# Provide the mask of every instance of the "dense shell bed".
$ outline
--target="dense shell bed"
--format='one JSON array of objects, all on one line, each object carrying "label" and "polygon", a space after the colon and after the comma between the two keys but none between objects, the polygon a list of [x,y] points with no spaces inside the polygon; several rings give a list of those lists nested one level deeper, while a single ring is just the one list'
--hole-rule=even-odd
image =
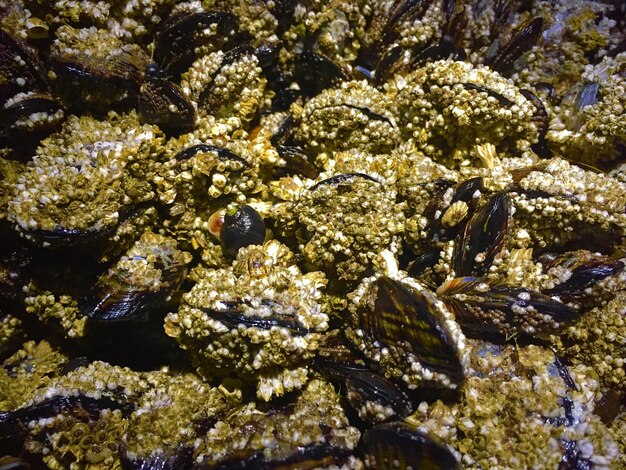
[{"label": "dense shell bed", "polygon": [[86,1],[0,0],[0,469],[290,469],[443,468],[576,470],[626,468],[626,5],[623,1],[341,0],[132,0]]}]

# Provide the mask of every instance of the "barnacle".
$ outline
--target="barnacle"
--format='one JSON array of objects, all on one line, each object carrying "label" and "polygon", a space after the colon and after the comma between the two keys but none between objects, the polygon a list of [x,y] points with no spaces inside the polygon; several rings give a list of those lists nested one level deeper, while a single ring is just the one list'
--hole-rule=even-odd
[{"label": "barnacle", "polygon": [[135,177],[132,173],[132,162],[143,159],[151,159],[160,143],[160,131],[148,125],[141,125],[135,115],[120,116],[112,115],[109,120],[99,121],[89,117],[69,117],[61,132],[47,139],[39,149],[31,165],[20,177],[16,188],[20,188],[8,203],[8,219],[16,224],[27,237],[40,240],[44,244],[49,243],[46,238],[63,240],[66,236],[70,239],[97,234],[113,229],[120,221],[121,213],[136,204],[152,199],[154,194],[147,182]]},{"label": "barnacle", "polygon": [[532,104],[507,80],[487,67],[471,65],[465,62],[440,61],[429,64],[402,78],[402,82],[388,83],[388,92],[395,105],[398,124],[405,138],[413,138],[418,148],[428,156],[449,166],[457,166],[470,157],[474,145],[489,142],[511,153],[522,153],[537,140],[537,129],[530,119],[534,111]]},{"label": "barnacle", "polygon": [[[462,464],[472,467],[485,467],[532,466],[547,468],[558,465],[563,456],[565,442],[574,440],[576,449],[581,449],[586,459],[591,457],[601,465],[605,465],[616,457],[618,450],[608,437],[606,427],[594,413],[593,397],[598,393],[595,381],[586,376],[589,372],[583,368],[570,369],[580,387],[578,390],[571,389],[553,364],[555,358],[553,353],[536,346],[516,347],[509,345],[504,347],[471,341],[468,345],[472,352],[471,372],[458,403],[449,405],[439,400],[431,404],[423,402],[408,420],[429,431],[463,453]],[[581,415],[574,415],[573,409],[581,410]],[[502,449],[494,455],[493,448]],[[526,449],[520,453],[512,449]],[[581,422],[585,422],[585,426],[577,426]],[[508,405],[515,401],[515,406]]]},{"label": "barnacle", "polygon": [[269,416],[258,410],[253,402],[233,412],[225,419],[217,422],[213,428],[201,440],[194,452],[195,460],[200,464],[211,465],[235,455],[237,460],[255,462],[265,461],[278,463],[290,460],[297,462],[298,458],[308,460],[317,457],[320,464],[345,465],[345,468],[352,468],[356,463],[349,455],[356,446],[360,433],[356,428],[350,426],[339,403],[339,397],[333,389],[331,385],[320,380],[314,380],[309,383],[291,409],[285,412],[277,411]]},{"label": "barnacle", "polygon": [[[189,350],[198,369],[208,375],[227,375],[233,372],[245,379],[259,379],[257,394],[266,401],[274,394],[282,395],[286,391],[303,386],[302,374],[284,375],[280,369],[290,370],[304,364],[314,355],[320,335],[327,327],[328,316],[321,311],[319,288],[327,282],[322,274],[314,271],[303,275],[293,261],[293,253],[276,241],[270,241],[262,246],[254,245],[240,249],[232,267],[216,270],[206,270],[196,285],[184,297],[178,312],[168,315],[165,324],[167,334],[177,339],[183,347]],[[268,377],[277,377],[276,385],[262,386]]]},{"label": "barnacle", "polygon": [[576,468],[621,468],[626,450],[624,367],[626,260],[625,80],[626,8],[620,1],[346,0],[104,0],[0,0],[0,467],[99,468]]},{"label": "barnacle", "polygon": [[336,175],[317,183],[312,187],[302,191],[294,208],[297,219],[302,231],[302,241],[300,248],[307,262],[317,269],[322,269],[330,276],[342,282],[355,282],[371,269],[373,260],[381,250],[388,249],[397,254],[399,247],[399,235],[403,229],[403,213],[400,205],[396,204],[392,193],[383,185],[367,175],[355,173],[356,174]]}]

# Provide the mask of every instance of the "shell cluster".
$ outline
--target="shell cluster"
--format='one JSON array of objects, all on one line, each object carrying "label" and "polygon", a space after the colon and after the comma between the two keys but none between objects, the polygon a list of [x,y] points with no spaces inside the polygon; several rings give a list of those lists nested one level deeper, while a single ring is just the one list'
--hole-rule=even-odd
[{"label": "shell cluster", "polygon": [[511,468],[626,468],[626,5],[621,1],[337,0],[138,0],[82,1],[0,0],[0,468],[228,469]]}]

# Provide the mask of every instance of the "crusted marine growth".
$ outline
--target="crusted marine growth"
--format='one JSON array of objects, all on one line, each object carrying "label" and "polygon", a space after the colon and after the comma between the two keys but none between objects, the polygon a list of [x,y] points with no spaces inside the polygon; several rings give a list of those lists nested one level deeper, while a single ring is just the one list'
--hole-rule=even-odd
[{"label": "crusted marine growth", "polygon": [[44,455],[43,462],[50,468],[62,468],[70,461],[70,465],[99,466],[112,468],[120,465],[118,453],[119,441],[127,429],[128,425],[120,410],[104,409],[87,420],[80,415],[76,416],[60,414],[55,417],[35,423],[24,443],[24,448],[28,453]]},{"label": "crusted marine growth", "polygon": [[399,236],[403,229],[404,216],[401,204],[396,204],[393,189],[387,187],[375,179],[365,174],[355,173],[335,175],[301,191],[293,211],[299,224],[300,250],[312,268],[324,270],[332,281],[340,284],[346,282],[352,285],[371,270],[373,261],[380,251],[387,249],[394,253],[400,251]]},{"label": "crusted marine growth", "polygon": [[62,368],[67,359],[44,342],[37,345],[31,342],[26,344],[24,349],[5,361],[0,371],[3,391],[21,398],[16,404],[3,395],[0,401],[0,410],[12,411],[0,417],[0,427],[6,440],[7,428],[13,430],[10,439],[23,440],[20,445],[28,455],[42,455],[46,465],[52,468],[70,466],[99,466],[109,468],[119,467],[122,462],[139,462],[173,455],[181,449],[192,447],[200,427],[211,427],[211,422],[239,403],[241,392],[236,389],[209,386],[192,373],[173,374],[166,370],[142,373],[100,362],[94,362],[87,366],[69,364]]},{"label": "crusted marine growth", "polygon": [[[109,32],[95,27],[78,29],[66,25],[60,27],[55,33],[56,38],[51,47],[51,73],[52,83],[60,97],[67,103],[81,103],[96,109],[106,109],[114,103],[124,100],[137,91],[139,78],[147,65],[149,60],[145,52],[136,44],[126,44]],[[76,72],[77,67],[81,68],[80,73]]]},{"label": "crusted marine growth", "polygon": [[393,147],[399,132],[394,117],[389,110],[391,106],[387,97],[364,81],[350,81],[337,88],[326,90],[307,102],[302,111],[295,115],[303,121],[295,132],[295,137],[312,153],[328,152],[350,149],[359,149],[375,153],[385,153]]},{"label": "crusted marine growth", "polygon": [[130,460],[137,460],[174,455],[182,446],[189,447],[194,444],[198,428],[207,427],[212,422],[225,414],[234,406],[239,405],[240,395],[236,390],[229,390],[223,387],[211,387],[194,374],[189,373],[178,375],[173,375],[161,372],[145,374],[150,387],[137,402],[137,406],[129,418],[128,430],[124,438],[127,455]]},{"label": "crusted marine growth", "polygon": [[561,105],[562,109],[550,122],[550,128],[546,136],[551,147],[575,161],[596,166],[611,165],[620,160],[619,148],[626,140],[626,53],[622,52],[614,57],[606,57],[598,64],[594,66],[588,65],[582,75],[582,81],[572,87]]},{"label": "crusted marine growth", "polygon": [[[165,322],[165,331],[189,351],[195,365],[201,373],[209,375],[229,375],[234,373],[248,380],[259,380],[257,391],[258,397],[268,400],[274,395],[282,395],[285,391],[302,388],[307,373],[284,374],[283,369],[289,370],[305,364],[314,355],[321,332],[327,328],[328,317],[320,307],[321,288],[327,281],[321,272],[302,273],[294,263],[293,254],[283,245],[273,240],[262,246],[256,245],[241,248],[232,266],[224,269],[205,270],[196,285],[183,298],[178,312],[169,314]],[[272,377],[280,378],[273,383]]]},{"label": "crusted marine growth", "polygon": [[531,144],[537,141],[537,129],[531,119],[535,108],[511,82],[485,66],[474,66],[469,63],[449,60],[430,63],[410,74],[386,85],[388,93],[393,100],[396,118],[404,138],[413,138],[419,150],[438,161],[452,167],[462,164],[464,160],[471,159],[474,146],[481,143],[491,143],[503,150],[518,154],[527,150]]},{"label": "crusted marine growth", "polygon": [[[461,389],[459,403],[445,404],[439,400],[431,404],[423,401],[409,420],[421,429],[427,430],[458,450],[463,455],[462,463],[471,468],[531,467],[550,468],[558,466],[567,450],[567,443],[572,442],[582,461],[587,461],[600,468],[609,468],[618,455],[618,450],[600,419],[594,413],[594,398],[598,395],[597,382],[587,374],[591,372],[583,367],[563,368],[551,351],[535,346],[498,346],[480,341],[471,341],[467,344],[471,351],[470,375]],[[572,388],[572,379],[578,385]]]},{"label": "crusted marine growth", "polygon": [[194,62],[187,72],[181,77],[181,87],[183,92],[199,111],[196,119],[201,119],[207,115],[211,115],[220,118],[238,118],[244,121],[250,121],[255,116],[258,109],[263,102],[266,79],[262,77],[258,59],[254,54],[254,49],[242,47],[225,53],[221,51],[206,55]]},{"label": "crusted marine growth", "polygon": [[18,317],[9,313],[4,313],[0,312],[0,357],[4,357],[8,353],[12,351],[15,347],[23,342],[27,337],[23,327],[23,321]]},{"label": "crusted marine growth", "polygon": [[67,356],[56,350],[46,341],[37,342],[29,341],[23,344],[21,349],[3,361],[0,371],[0,410],[7,411],[17,409],[34,396],[38,388],[47,386],[50,382],[51,376],[57,374],[68,360]]},{"label": "crusted marine growth", "polygon": [[72,338],[79,338],[85,335],[87,316],[81,312],[78,307],[77,300],[70,295],[56,294],[50,291],[42,291],[31,283],[26,288],[26,296],[24,301],[26,306],[26,312],[36,315],[40,320],[50,328],[60,328],[67,337]]},{"label": "crusted marine growth", "polygon": [[66,238],[72,240],[113,230],[123,217],[135,205],[152,199],[154,195],[148,182],[134,177],[128,168],[131,163],[139,160],[152,158],[156,148],[160,145],[160,131],[152,126],[140,125],[135,114],[120,116],[111,114],[108,120],[100,121],[90,117],[71,117],[64,123],[63,130],[44,141],[27,170],[20,177],[8,206],[8,218],[26,236],[45,245]]},{"label": "crusted marine growth", "polygon": [[626,5],[619,1],[244,0],[0,0],[0,360],[0,467],[99,468],[487,468],[620,468],[624,462],[626,229],[625,92]]},{"label": "crusted marine growth", "polygon": [[177,291],[186,274],[186,266],[191,260],[191,254],[177,249],[177,242],[173,239],[146,231],[141,237],[106,273],[102,274],[87,294],[80,299],[78,305],[82,313],[98,321],[115,321],[147,316],[148,312],[153,309],[164,309]]},{"label": "crusted marine growth", "polygon": [[623,391],[626,384],[626,369],[625,365],[626,351],[626,337],[623,327],[626,321],[626,296],[623,289],[614,298],[604,305],[588,311],[577,322],[566,329],[561,336],[552,338],[559,354],[573,365],[589,365],[596,375],[602,389],[605,393],[608,389]]},{"label": "crusted marine growth", "polygon": [[330,384],[316,379],[309,383],[293,405],[268,413],[261,412],[254,403],[249,403],[234,411],[218,422],[200,440],[194,451],[194,462],[202,465],[211,466],[232,459],[257,465],[263,462],[271,462],[278,466],[282,462],[308,461],[316,466],[338,466],[342,468],[353,468],[356,463],[350,455],[355,448],[361,433],[354,427],[350,426],[339,401],[339,396]]}]

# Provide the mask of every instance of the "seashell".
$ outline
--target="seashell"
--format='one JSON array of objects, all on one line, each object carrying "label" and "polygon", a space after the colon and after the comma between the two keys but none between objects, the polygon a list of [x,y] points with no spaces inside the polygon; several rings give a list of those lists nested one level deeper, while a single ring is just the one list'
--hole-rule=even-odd
[{"label": "seashell", "polygon": [[133,57],[129,54],[122,53],[117,56],[107,58],[103,61],[96,61],[88,56],[78,58],[74,57],[68,58],[61,56],[51,56],[50,68],[55,77],[54,83],[56,92],[61,98],[64,104],[68,105],[89,106],[98,109],[109,106],[114,102],[121,101],[128,97],[138,96],[142,76],[142,69],[137,67],[145,66],[146,59],[142,57]]},{"label": "seashell", "polygon": [[576,441],[561,440],[561,444],[564,449],[562,458],[559,464],[558,470],[588,470],[593,468],[594,466],[593,462],[587,458],[583,457],[583,454]]},{"label": "seashell", "polygon": [[419,256],[408,264],[407,271],[410,276],[418,280],[423,284],[432,290],[436,290],[441,283],[440,276],[431,269],[440,261],[441,253],[439,249],[434,249]]},{"label": "seashell", "polygon": [[323,185],[330,185],[334,186],[350,182],[355,178],[361,178],[377,183],[379,182],[376,179],[369,175],[362,173],[348,173],[344,174],[340,174],[332,176],[313,185],[309,190],[313,191],[314,190]]},{"label": "seashell", "polygon": [[485,273],[495,258],[502,250],[506,242],[510,223],[510,199],[506,193],[498,193],[478,212],[467,223],[463,232],[455,244],[453,256],[453,267],[457,277],[472,275],[481,275]]},{"label": "seashell", "polygon": [[[214,319],[218,321],[230,329],[236,329],[241,325],[247,328],[256,328],[268,330],[274,327],[288,329],[292,334],[299,335],[305,335],[314,331],[301,325],[296,318],[290,318],[287,314],[283,313],[279,316],[256,316],[248,314],[244,314],[241,307],[245,305],[249,307],[253,306],[251,302],[247,300],[239,300],[235,301],[224,301],[220,302],[220,308],[200,308]],[[274,301],[267,299],[258,299],[258,306],[267,309],[279,307]]]},{"label": "seashell", "polygon": [[348,80],[348,75],[336,64],[330,59],[324,55],[309,51],[304,51],[296,57],[296,80],[304,93],[308,96],[315,96],[325,89],[333,86],[342,81]]},{"label": "seashell", "polygon": [[0,28],[0,69],[3,73],[0,77],[0,103],[2,104],[19,92],[36,91],[40,91],[45,92],[50,90],[49,84],[43,68],[36,55],[22,42],[14,38]]},{"label": "seashell", "polygon": [[231,257],[235,257],[240,248],[251,245],[262,245],[265,239],[266,233],[265,223],[259,213],[250,206],[246,205],[240,207],[233,213],[226,213],[220,231],[220,238],[224,252]]},{"label": "seashell", "polygon": [[511,107],[514,103],[503,95],[488,88],[484,86],[471,83],[462,83],[463,87],[469,90],[473,90],[478,92],[487,94],[489,96],[494,98],[498,100],[498,103],[502,106],[507,107]]},{"label": "seashell", "polygon": [[466,277],[453,279],[445,283],[437,290],[437,294],[455,315],[458,322],[466,329],[482,333],[511,333],[516,332],[534,335],[538,333],[555,332],[572,323],[581,314],[577,310],[542,293],[519,287],[503,286],[491,286],[481,278]]},{"label": "seashell", "polygon": [[89,293],[79,299],[78,306],[82,313],[97,321],[125,321],[145,318],[150,311],[166,306],[168,302],[181,284],[186,274],[186,265],[190,260],[187,254],[176,249],[176,243],[164,237],[147,232],[117,263],[105,273],[101,275]]},{"label": "seashell", "polygon": [[398,468],[429,469],[458,469],[462,468],[454,455],[448,448],[435,437],[417,429],[409,424],[402,422],[394,422],[379,425],[369,429],[363,435],[360,448],[363,456],[366,468],[389,470]]},{"label": "seashell", "polygon": [[554,287],[543,291],[549,295],[557,295],[561,298],[568,301],[585,294],[585,290],[593,286],[604,279],[617,274],[624,269],[624,262],[612,259],[607,256],[591,253],[584,250],[578,250],[578,251],[565,253],[552,259],[546,263],[547,270],[567,271],[567,280],[558,284]]},{"label": "seashell", "polygon": [[541,36],[544,20],[538,16],[528,23],[519,27],[514,33],[509,41],[504,45],[500,49],[495,56],[485,61],[485,65],[487,65],[494,70],[506,76],[510,75],[513,71],[513,66],[516,60],[535,45]]},{"label": "seashell", "polygon": [[155,62],[165,69],[175,78],[188,69],[196,58],[198,51],[208,53],[220,50],[228,50],[236,43],[240,35],[239,30],[239,21],[236,15],[226,12],[209,11],[194,13],[180,13],[172,15],[161,23],[155,38],[155,44],[153,57]]},{"label": "seashell", "polygon": [[316,179],[319,175],[319,170],[309,161],[309,157],[305,154],[299,146],[291,146],[277,145],[276,149],[281,158],[286,162],[285,166],[275,168],[275,176],[280,177],[288,175],[301,175],[310,179]]},{"label": "seashell", "polygon": [[57,396],[11,412],[0,412],[0,449],[21,449],[28,434],[28,424],[33,421],[52,418],[61,414],[65,416],[74,416],[84,420],[88,419],[97,420],[102,410],[121,410],[123,415],[129,416],[133,410],[133,406],[125,402],[121,396],[119,400],[104,396],[97,398],[91,397],[81,394],[66,396]]},{"label": "seashell", "polygon": [[24,138],[28,141],[35,140],[36,144],[40,139],[58,129],[65,115],[59,102],[47,93],[29,93],[25,94],[18,94],[5,103],[0,118],[0,138],[7,137],[12,144],[24,146]]},{"label": "seashell", "polygon": [[315,362],[320,373],[339,384],[341,388],[346,390],[346,399],[363,420],[382,422],[394,417],[407,417],[412,411],[413,405],[401,387],[369,369],[364,362],[349,345],[340,332],[336,330],[325,335],[318,350],[318,356]]},{"label": "seashell", "polygon": [[[422,370],[421,375],[409,379],[411,385],[420,380],[440,386],[454,388],[463,381],[465,373],[461,358],[464,348],[459,331],[453,332],[446,314],[450,315],[431,293],[417,285],[413,285],[406,281],[400,282],[389,277],[383,276],[376,279],[365,295],[369,300],[361,299],[352,316],[352,329],[347,330],[349,339],[361,349],[367,357],[375,362],[382,361],[386,377],[396,376],[389,371],[407,369],[406,373],[413,376],[418,369]],[[375,299],[368,298],[375,292]],[[405,381],[409,377],[401,376]]]},{"label": "seashell", "polygon": [[138,100],[139,113],[143,121],[150,124],[155,124],[167,130],[190,130],[195,124],[195,110],[192,104],[187,101],[176,84],[164,77],[164,72],[155,64],[151,64],[146,68],[145,80],[140,89]]},{"label": "seashell", "polygon": [[220,159],[225,160],[229,160],[239,162],[248,168],[250,165],[246,160],[225,148],[207,144],[198,144],[186,148],[175,155],[174,159],[178,161],[183,161],[188,160],[197,154],[213,152],[217,154]]}]

